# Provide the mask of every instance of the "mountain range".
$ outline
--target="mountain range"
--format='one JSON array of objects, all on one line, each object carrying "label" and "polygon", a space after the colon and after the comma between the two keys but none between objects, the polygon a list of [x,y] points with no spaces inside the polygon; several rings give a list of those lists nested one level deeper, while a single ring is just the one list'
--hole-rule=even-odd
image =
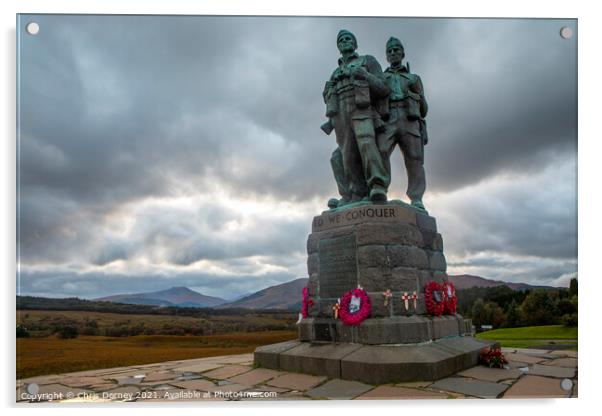
[{"label": "mountain range", "polygon": [[207,296],[186,287],[173,287],[169,289],[153,292],[129,294],[123,294],[115,295],[94,299],[96,301],[105,301],[118,303],[166,306],[193,307],[214,307],[226,303],[226,300],[218,297]]},{"label": "mountain range", "polygon": [[[166,290],[144,293],[114,295],[93,299],[97,301],[105,301],[119,303],[163,306],[229,308],[264,309],[283,309],[296,310],[300,308],[301,291],[307,284],[308,278],[299,278],[292,281],[268,287],[252,294],[244,296],[232,301],[228,301],[218,297],[207,296],[186,287],[173,287]],[[449,280],[459,289],[466,289],[474,287],[491,287],[505,285],[512,289],[521,291],[538,288],[553,289],[549,286],[535,286],[524,283],[513,283],[488,279],[478,276],[463,274],[465,275],[449,275]]]},{"label": "mountain range", "polygon": [[538,286],[525,283],[517,283],[492,280],[477,276],[465,274],[461,275],[448,275],[449,279],[457,289],[466,289],[474,287],[492,287],[505,285],[514,290],[521,291],[540,288],[547,289],[554,289],[554,287],[548,286]]},{"label": "mountain range", "polygon": [[218,308],[236,308],[259,309],[300,309],[301,301],[301,289],[307,285],[308,278],[299,278],[289,282],[272,286],[232,302],[219,305]]}]

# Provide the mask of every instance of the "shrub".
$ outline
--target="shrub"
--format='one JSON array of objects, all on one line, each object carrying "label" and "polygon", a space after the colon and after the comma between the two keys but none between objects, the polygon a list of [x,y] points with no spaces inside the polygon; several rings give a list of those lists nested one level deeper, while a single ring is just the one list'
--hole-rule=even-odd
[{"label": "shrub", "polygon": [[85,326],[84,327],[81,332],[82,335],[94,336],[99,334],[99,330],[95,327]]},{"label": "shrub", "polygon": [[30,337],[30,335],[28,331],[25,327],[21,325],[17,325],[16,328],[16,337],[19,338],[26,338]]},{"label": "shrub", "polygon": [[525,323],[532,326],[556,324],[558,319],[558,311],[554,303],[550,294],[546,291],[542,289],[537,289],[528,294],[521,307],[524,314]]},{"label": "shrub", "polygon": [[104,334],[105,332],[105,336],[112,337],[126,337],[130,335],[129,330],[129,328],[125,326],[112,326],[114,327],[109,327],[105,329]]},{"label": "shrub", "polygon": [[578,316],[577,312],[573,312],[575,313],[567,314],[563,315],[561,319],[562,324],[566,326],[573,327],[579,326],[578,325]]},{"label": "shrub", "polygon": [[58,337],[62,339],[72,339],[77,337],[78,335],[78,330],[76,326],[69,325],[65,325],[58,329]]}]

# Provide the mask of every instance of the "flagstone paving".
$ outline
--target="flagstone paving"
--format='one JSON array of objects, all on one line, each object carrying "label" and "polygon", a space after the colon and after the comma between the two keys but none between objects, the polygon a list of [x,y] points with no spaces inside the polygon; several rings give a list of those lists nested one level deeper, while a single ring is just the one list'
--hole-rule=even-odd
[{"label": "flagstone paving", "polygon": [[565,367],[573,368],[577,368],[578,364],[578,360],[575,358],[557,358],[543,364],[547,365]]},{"label": "flagstone paving", "polygon": [[283,374],[282,372],[268,369],[258,368],[247,372],[230,378],[231,381],[251,386],[263,383],[267,381]]},{"label": "flagstone paving", "polygon": [[523,374],[520,370],[516,369],[504,369],[490,368],[483,366],[477,366],[470,369],[458,373],[459,376],[494,382],[499,382],[504,380],[515,379],[519,377]]},{"label": "flagstone paving", "polygon": [[429,389],[441,391],[450,391],[480,398],[496,398],[508,388],[508,385],[501,383],[497,383],[481,380],[463,377],[450,377],[438,381],[431,385]]},{"label": "flagstone paving", "polygon": [[403,387],[399,387],[387,385],[381,385],[358,397],[358,399],[364,400],[403,399],[447,399],[448,395],[443,393]]},{"label": "flagstone paving", "polygon": [[515,384],[511,386],[503,397],[506,398],[535,398],[558,397],[569,397],[571,392],[562,389],[560,380],[556,379],[530,375],[526,375],[519,380]]},{"label": "flagstone paving", "polygon": [[136,366],[84,371],[73,373],[32,377],[16,381],[16,400],[21,403],[34,402],[109,402],[263,400],[317,400],[328,399],[339,400],[352,399],[357,400],[448,399],[577,397],[577,351],[571,351],[504,348],[504,353],[509,362],[505,369],[494,369],[478,366],[437,381],[422,381],[374,386],[358,382],[253,367],[253,354],[247,354],[174,361]]},{"label": "flagstone paving", "polygon": [[373,386],[354,381],[349,381],[337,379],[333,379],[321,385],[306,392],[305,394],[310,397],[317,398],[351,399],[374,388]]},{"label": "flagstone paving", "polygon": [[576,369],[574,368],[560,367],[548,365],[542,365],[536,364],[529,368],[528,374],[552,377],[563,378],[573,378],[576,373]]}]

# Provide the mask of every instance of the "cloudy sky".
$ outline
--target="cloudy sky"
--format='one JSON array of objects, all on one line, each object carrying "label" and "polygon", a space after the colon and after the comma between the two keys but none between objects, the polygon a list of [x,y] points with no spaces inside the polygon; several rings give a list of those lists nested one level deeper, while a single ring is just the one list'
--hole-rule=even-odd
[{"label": "cloudy sky", "polygon": [[[391,35],[402,39],[412,70],[422,76],[430,109],[428,117],[430,142],[426,148],[427,193],[423,199],[443,235],[450,274],[468,273],[496,279],[537,284],[565,285],[577,270],[577,128],[576,21],[463,19],[86,16],[21,16],[19,31],[19,188],[18,201],[19,295],[93,297],[126,292],[143,292],[185,285],[206,294],[230,298],[307,275],[305,245],[312,219],[337,192],[328,164],[335,140],[318,129],[325,120],[321,89],[337,63],[336,34],[343,27],[356,33],[360,53],[374,55],[385,69],[385,42]],[[395,154],[390,198],[404,198],[406,179],[400,154]],[[37,36],[25,34],[24,25],[32,20],[41,25]],[[568,41],[558,36],[561,26],[572,26],[575,36]]]}]

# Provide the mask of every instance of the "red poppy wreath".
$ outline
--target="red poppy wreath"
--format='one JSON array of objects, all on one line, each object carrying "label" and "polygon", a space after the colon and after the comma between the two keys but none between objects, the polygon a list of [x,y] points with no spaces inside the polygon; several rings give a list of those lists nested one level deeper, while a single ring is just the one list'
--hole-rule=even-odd
[{"label": "red poppy wreath", "polygon": [[433,316],[440,316],[444,311],[445,305],[443,297],[443,287],[438,283],[434,281],[430,281],[425,287],[425,301],[427,313]]},{"label": "red poppy wreath", "polygon": [[341,300],[339,314],[340,318],[345,325],[356,326],[361,324],[371,313],[371,301],[366,291],[358,288],[359,289],[352,289],[343,296]]},{"label": "red poppy wreath", "polygon": [[308,317],[308,311],[309,307],[313,306],[314,302],[312,298],[309,297],[309,292],[307,287],[302,288],[302,306],[301,311],[303,319]]}]

